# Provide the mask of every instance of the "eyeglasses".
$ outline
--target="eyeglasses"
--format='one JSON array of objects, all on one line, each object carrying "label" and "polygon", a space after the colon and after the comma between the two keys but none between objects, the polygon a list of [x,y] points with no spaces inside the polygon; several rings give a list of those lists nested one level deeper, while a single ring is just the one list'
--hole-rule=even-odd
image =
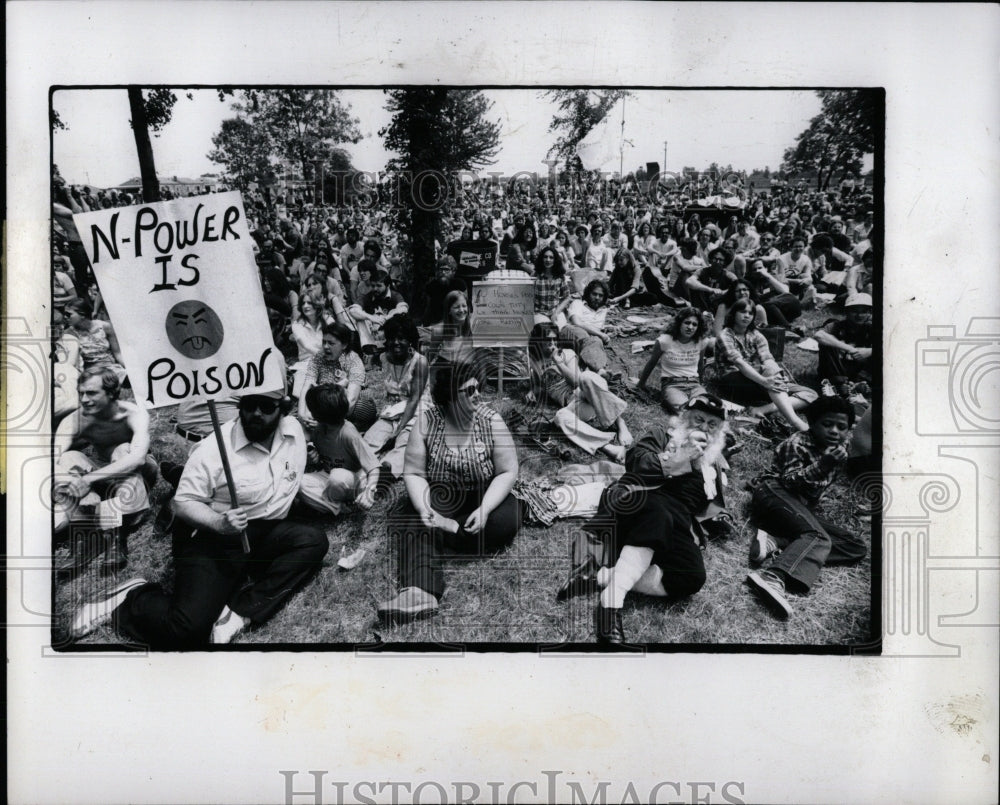
[{"label": "eyeglasses", "polygon": [[472,396],[479,393],[480,389],[479,385],[477,381],[472,381],[459,389],[459,393],[469,396]]},{"label": "eyeglasses", "polygon": [[280,406],[280,401],[268,398],[245,398],[240,401],[239,407],[240,411],[249,413],[256,410],[266,416],[272,415],[277,411]]}]

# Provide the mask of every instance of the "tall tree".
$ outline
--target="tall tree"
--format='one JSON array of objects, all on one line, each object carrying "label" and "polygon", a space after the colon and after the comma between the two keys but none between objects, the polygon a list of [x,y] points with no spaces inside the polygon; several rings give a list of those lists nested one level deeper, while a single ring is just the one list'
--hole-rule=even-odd
[{"label": "tall tree", "polygon": [[863,156],[874,153],[876,131],[882,112],[884,97],[879,90],[825,90],[818,92],[822,104],[820,113],[811,119],[808,128],[796,137],[796,145],[785,150],[781,170],[787,173],[816,173],[819,188],[826,190],[834,176],[842,178],[848,174],[861,174]]},{"label": "tall tree", "polygon": [[568,169],[575,154],[577,145],[604,119],[619,100],[633,94],[626,90],[578,90],[548,90],[543,95],[556,102],[557,110],[550,123],[548,132],[559,134],[547,155],[567,162]]},{"label": "tall tree", "polygon": [[351,116],[349,104],[344,103],[337,91],[320,89],[297,89],[282,89],[249,90],[242,93],[242,100],[232,107],[254,125],[263,127],[279,156],[295,164],[301,171],[303,178],[313,178],[315,165],[327,162],[337,144],[358,142],[361,138],[358,119]]},{"label": "tall tree", "polygon": [[432,275],[434,263],[434,242],[438,234],[442,208],[447,201],[449,189],[458,171],[470,170],[492,164],[499,150],[500,123],[487,118],[493,104],[480,91],[436,88],[386,90],[387,109],[393,116],[390,124],[379,132],[387,149],[399,154],[387,164],[387,170],[393,176],[400,203],[398,225],[410,232],[412,266],[411,273],[415,309],[422,309],[424,288]]},{"label": "tall tree", "polygon": [[227,180],[245,192],[250,183],[265,180],[271,172],[271,159],[274,152],[274,145],[264,128],[255,126],[242,117],[223,119],[219,132],[212,137],[212,142],[215,148],[207,154],[208,159],[224,166]]},{"label": "tall tree", "polygon": [[[131,116],[130,123],[133,131],[140,167],[144,201],[151,202],[159,200],[160,196],[159,188],[150,136],[150,130],[156,135],[171,121],[174,106],[177,100],[176,94],[172,90],[161,88],[143,91],[141,87],[131,86],[127,88]],[[187,98],[191,99],[191,93],[186,93]]]}]

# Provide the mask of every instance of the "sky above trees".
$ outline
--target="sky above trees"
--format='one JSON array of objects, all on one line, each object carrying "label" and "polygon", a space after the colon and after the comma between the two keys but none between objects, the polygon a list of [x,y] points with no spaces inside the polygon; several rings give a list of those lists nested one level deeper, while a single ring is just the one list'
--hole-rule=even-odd
[{"label": "sky above trees", "polygon": [[[730,163],[737,169],[778,168],[784,152],[820,110],[820,99],[812,91],[668,91],[638,90],[627,99],[625,137],[633,144],[625,149],[624,166],[626,174],[651,160],[663,163],[664,141],[668,141],[666,169],[678,171],[686,165],[704,170],[711,162]],[[54,94],[53,105],[68,129],[54,134],[54,160],[69,183],[107,187],[139,174],[125,90],[61,90]],[[152,140],[158,175],[195,177],[203,173],[220,173],[221,168],[206,158],[223,119],[235,116],[232,97],[221,103],[215,90],[194,90],[190,99],[180,91],[171,120]],[[519,170],[546,172],[545,158],[556,137],[547,130],[557,106],[539,90],[487,90],[483,93],[495,103],[490,113],[500,124],[500,148],[494,165],[487,168],[508,175]],[[344,146],[357,169],[379,171],[393,155],[386,151],[379,133],[391,120],[382,90],[345,90],[340,94],[360,123],[361,140]],[[621,104],[613,108],[609,116],[620,123]]]}]

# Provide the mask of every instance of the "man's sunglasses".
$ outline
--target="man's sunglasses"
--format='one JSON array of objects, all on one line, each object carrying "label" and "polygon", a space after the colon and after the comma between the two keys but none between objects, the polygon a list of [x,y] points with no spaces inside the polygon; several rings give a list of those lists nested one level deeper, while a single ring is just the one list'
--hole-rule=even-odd
[{"label": "man's sunglasses", "polygon": [[246,398],[240,401],[239,406],[240,411],[249,413],[256,410],[266,416],[272,415],[280,408],[280,401],[269,398]]}]

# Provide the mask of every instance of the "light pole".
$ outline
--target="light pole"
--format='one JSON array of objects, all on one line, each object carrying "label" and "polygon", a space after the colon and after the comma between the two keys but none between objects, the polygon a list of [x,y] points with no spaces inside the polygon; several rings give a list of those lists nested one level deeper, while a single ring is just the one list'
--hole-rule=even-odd
[{"label": "light pole", "polygon": [[661,169],[661,176],[665,175],[667,168],[667,153],[668,141],[664,141],[664,154],[663,165]]}]

